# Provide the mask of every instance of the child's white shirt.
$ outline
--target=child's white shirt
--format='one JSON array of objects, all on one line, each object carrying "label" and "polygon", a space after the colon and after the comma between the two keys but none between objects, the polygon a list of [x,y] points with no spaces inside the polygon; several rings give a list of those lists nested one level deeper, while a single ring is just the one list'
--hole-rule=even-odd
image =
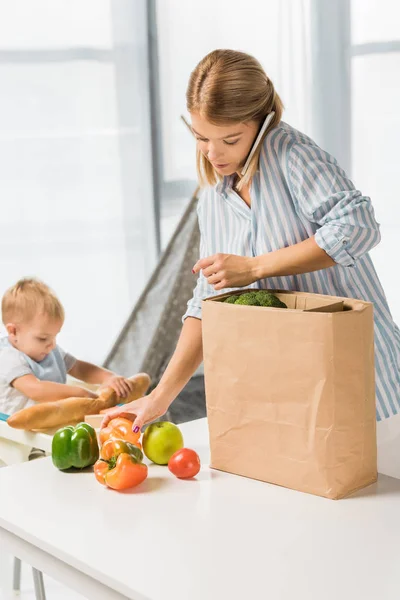
[{"label": "child's white shirt", "polygon": [[71,369],[76,361],[75,357],[67,353],[58,346],[48,355],[42,361],[37,362],[22,352],[12,346],[7,337],[0,338],[0,412],[10,415],[35,403],[11,385],[14,380],[25,375],[33,374],[39,379],[43,381],[48,381],[65,384],[67,374]]}]

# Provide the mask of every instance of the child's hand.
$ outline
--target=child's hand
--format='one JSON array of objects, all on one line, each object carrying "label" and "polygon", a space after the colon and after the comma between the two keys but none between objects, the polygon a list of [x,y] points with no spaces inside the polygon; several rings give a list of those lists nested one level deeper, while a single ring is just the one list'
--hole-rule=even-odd
[{"label": "child's hand", "polygon": [[127,397],[130,392],[133,388],[133,383],[127,379],[121,376],[112,375],[100,386],[99,390],[100,394],[102,390],[106,388],[111,388],[117,393],[119,397],[123,397],[123,398]]}]

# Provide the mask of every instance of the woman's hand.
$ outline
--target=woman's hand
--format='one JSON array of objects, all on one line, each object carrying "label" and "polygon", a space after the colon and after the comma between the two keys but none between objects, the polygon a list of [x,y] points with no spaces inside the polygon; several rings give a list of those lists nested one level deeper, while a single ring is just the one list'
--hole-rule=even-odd
[{"label": "woman's hand", "polygon": [[169,406],[152,392],[148,395],[136,400],[121,406],[111,408],[104,412],[104,418],[101,424],[101,428],[105,428],[111,420],[117,417],[124,417],[133,421],[132,429],[138,431],[141,427],[165,414]]},{"label": "woman's hand", "polygon": [[254,282],[259,278],[257,274],[258,270],[257,260],[253,257],[244,257],[236,255],[219,253],[200,260],[193,266],[193,273],[198,273],[201,269],[208,283],[213,286],[215,290],[221,290],[225,288],[238,287],[242,287],[250,284]]}]

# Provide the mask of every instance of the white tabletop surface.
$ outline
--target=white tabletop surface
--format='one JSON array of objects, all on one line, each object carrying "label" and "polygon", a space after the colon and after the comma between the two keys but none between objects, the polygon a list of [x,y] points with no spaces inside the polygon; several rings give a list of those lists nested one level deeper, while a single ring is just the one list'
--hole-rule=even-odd
[{"label": "white tabletop surface", "polygon": [[6,424],[8,423],[0,420],[0,438],[9,440],[32,447],[37,447],[49,452],[51,451],[52,437],[52,433],[56,430],[52,430],[47,433],[45,432],[35,432],[22,430],[13,428]]},{"label": "white tabletop surface", "polygon": [[378,483],[346,500],[332,501],[209,469],[208,435],[206,419],[181,425],[186,447],[197,449],[204,465],[196,480],[179,481],[164,467],[150,465],[147,482],[130,492],[120,493],[101,487],[90,472],[60,473],[48,458],[0,469],[0,527],[17,535],[129,598],[144,600],[241,600],[249,599],[298,600],[399,600],[400,593],[400,480],[380,476]]}]

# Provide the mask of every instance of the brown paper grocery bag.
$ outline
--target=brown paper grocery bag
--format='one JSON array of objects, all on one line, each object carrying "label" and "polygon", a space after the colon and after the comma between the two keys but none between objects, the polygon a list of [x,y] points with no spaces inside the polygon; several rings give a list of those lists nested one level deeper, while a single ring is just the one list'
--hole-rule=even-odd
[{"label": "brown paper grocery bag", "polygon": [[373,305],[364,301],[297,292],[274,292],[289,308],[283,309],[236,305],[221,302],[229,293],[204,300],[202,306],[204,371],[211,454],[211,464],[213,468],[257,479],[313,494],[338,499],[377,480]]}]

